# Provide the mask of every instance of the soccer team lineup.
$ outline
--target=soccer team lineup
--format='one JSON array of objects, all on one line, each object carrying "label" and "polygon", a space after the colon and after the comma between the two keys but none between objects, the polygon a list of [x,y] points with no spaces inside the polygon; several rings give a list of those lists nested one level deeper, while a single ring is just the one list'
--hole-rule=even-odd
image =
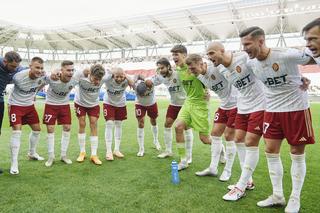
[{"label": "soccer team lineup", "polygon": [[[301,193],[306,175],[306,160],[305,151],[306,145],[315,143],[310,106],[307,91],[310,81],[300,73],[298,65],[320,64],[320,17],[306,24],[302,31],[306,44],[303,50],[291,48],[269,48],[266,44],[265,33],[262,28],[255,26],[244,29],[239,35],[243,51],[239,52],[228,51],[221,42],[210,42],[205,49],[205,56],[198,54],[190,54],[185,46],[181,44],[173,45],[170,51],[171,58],[161,58],[155,62],[156,74],[150,77],[139,75],[129,76],[122,67],[105,68],[101,63],[82,69],[74,69],[74,62],[69,60],[62,61],[61,65],[48,72],[44,70],[44,60],[39,57],[32,57],[28,68],[19,65],[22,60],[19,54],[13,51],[8,52],[0,59],[1,127],[3,118],[7,116],[12,130],[10,134],[10,169],[4,169],[1,173],[8,171],[10,175],[24,176],[26,171],[19,173],[19,153],[23,125],[28,125],[23,130],[29,134],[29,147],[27,155],[30,160],[43,161],[43,167],[54,167],[57,159],[68,165],[75,163],[68,156],[69,141],[77,141],[79,148],[79,154],[75,162],[80,163],[90,159],[93,166],[125,157],[120,148],[123,132],[123,125],[129,116],[135,117],[137,126],[131,127],[137,135],[132,137],[137,143],[136,157],[143,159],[145,155],[145,141],[153,141],[154,148],[158,151],[157,158],[173,158],[175,153],[178,157],[178,161],[175,165],[180,174],[192,166],[192,149],[195,136],[210,150],[211,160],[208,167],[194,174],[199,177],[208,176],[217,177],[219,181],[226,182],[230,180],[236,155],[239,161],[241,172],[233,175],[237,177],[237,182],[227,186],[226,194],[221,195],[221,200],[236,201],[244,197],[247,191],[255,189],[253,175],[259,160],[259,143],[265,142],[265,155],[269,177],[263,177],[271,183],[272,195],[256,202],[257,208],[283,206],[285,212],[299,212]],[[283,187],[284,170],[280,155],[281,146],[284,139],[289,144],[291,167],[290,173],[292,184],[291,196],[285,199]],[[166,110],[164,125],[158,123],[158,107],[154,87],[164,84],[171,96]],[[35,104],[35,95],[46,86],[47,90],[42,119],[38,114]],[[135,114],[127,113],[126,92],[128,88],[134,89],[136,97],[134,106]],[[210,90],[219,97],[219,106],[212,119],[209,115],[210,99]],[[40,131],[48,148],[46,157],[40,156],[36,149],[40,138]],[[98,119],[104,119],[105,129],[99,128],[99,132],[104,131],[104,139],[98,138]],[[105,156],[99,158],[97,150],[99,142],[106,146]],[[152,138],[145,138],[145,123],[150,120]],[[11,83],[15,86],[7,99],[4,98],[5,87]],[[100,90],[103,85],[106,89],[101,110],[99,99]],[[61,139],[55,138],[55,129],[58,124],[62,126]],[[71,127],[78,125],[77,139],[71,137]],[[163,125],[163,141],[159,140],[158,125]],[[70,104],[69,94],[75,90],[74,103]],[[72,119],[71,107],[74,107],[77,120]],[[219,162],[224,164],[223,172],[218,172]],[[55,155],[55,146],[60,146],[60,155]],[[89,143],[90,151],[86,150],[86,143]],[[3,112],[7,106],[8,114]],[[41,124],[45,125],[46,129],[41,128]],[[172,148],[175,142],[176,151]]]}]

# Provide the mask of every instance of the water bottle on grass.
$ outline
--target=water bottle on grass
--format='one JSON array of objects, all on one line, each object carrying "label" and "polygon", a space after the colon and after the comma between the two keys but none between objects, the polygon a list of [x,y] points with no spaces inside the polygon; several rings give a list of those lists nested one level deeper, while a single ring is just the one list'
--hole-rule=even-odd
[{"label": "water bottle on grass", "polygon": [[172,161],[171,166],[171,170],[172,180],[171,180],[173,184],[179,184],[180,182],[178,170],[178,163],[176,161]]}]

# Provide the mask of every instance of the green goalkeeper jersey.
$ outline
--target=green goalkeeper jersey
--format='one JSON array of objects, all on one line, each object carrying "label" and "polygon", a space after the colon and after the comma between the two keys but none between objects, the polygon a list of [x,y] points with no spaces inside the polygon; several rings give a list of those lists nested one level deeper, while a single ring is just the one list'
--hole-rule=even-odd
[{"label": "green goalkeeper jersey", "polygon": [[186,64],[181,67],[177,66],[176,70],[177,70],[178,73],[184,89],[187,95],[187,97],[185,103],[198,104],[203,104],[207,105],[207,101],[205,99],[205,88],[201,81],[193,74],[189,72],[188,67]]}]

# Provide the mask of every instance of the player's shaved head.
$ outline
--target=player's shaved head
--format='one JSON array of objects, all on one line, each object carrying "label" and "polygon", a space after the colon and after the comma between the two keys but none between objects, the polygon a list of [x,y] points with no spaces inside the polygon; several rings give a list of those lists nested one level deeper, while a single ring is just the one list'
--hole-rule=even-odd
[{"label": "player's shaved head", "polygon": [[206,52],[209,59],[214,65],[214,66],[218,66],[223,63],[223,59],[225,51],[223,44],[220,42],[213,42],[208,45],[207,50]]},{"label": "player's shaved head", "polygon": [[119,67],[115,67],[111,69],[111,72],[116,83],[120,84],[121,83],[125,80],[126,76],[126,75],[123,69]]},{"label": "player's shaved head", "polygon": [[220,51],[224,51],[224,47],[222,43],[220,42],[213,42],[209,43],[209,44],[207,48],[207,52],[211,51],[209,50]]},{"label": "player's shaved head", "polygon": [[111,69],[112,74],[120,74],[118,75],[123,74],[124,74],[124,70],[122,68],[118,67],[115,67]]}]

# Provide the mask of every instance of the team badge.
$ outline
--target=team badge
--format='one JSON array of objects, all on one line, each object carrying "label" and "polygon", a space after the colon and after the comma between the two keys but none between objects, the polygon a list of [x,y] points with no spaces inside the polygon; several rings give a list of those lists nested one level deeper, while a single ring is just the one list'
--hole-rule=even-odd
[{"label": "team badge", "polygon": [[70,85],[69,88],[69,90],[72,90],[73,86]]},{"label": "team badge", "polygon": [[38,82],[38,84],[39,86],[42,82],[40,79]]},{"label": "team badge", "polygon": [[174,78],[173,81],[173,83],[176,83],[177,81],[178,80]]},{"label": "team badge", "polygon": [[241,67],[240,66],[236,66],[236,71],[239,73],[241,73]]},{"label": "team badge", "polygon": [[272,68],[276,73],[279,69],[279,65],[276,63],[275,62],[272,66]]},{"label": "team badge", "polygon": [[211,78],[213,80],[217,79],[216,78],[212,73]]},{"label": "team badge", "polygon": [[125,83],[124,83],[121,85],[123,89],[124,87],[125,89]]}]

